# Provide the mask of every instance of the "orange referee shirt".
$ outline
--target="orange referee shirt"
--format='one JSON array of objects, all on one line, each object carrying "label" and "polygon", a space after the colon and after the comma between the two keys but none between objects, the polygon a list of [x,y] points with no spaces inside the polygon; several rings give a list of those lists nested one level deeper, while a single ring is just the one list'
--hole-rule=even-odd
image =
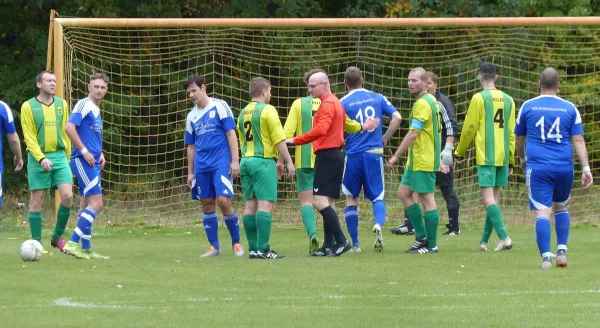
[{"label": "orange referee shirt", "polygon": [[321,98],[321,103],[313,119],[313,128],[308,132],[300,136],[294,138],[294,145],[301,145],[313,142],[313,152],[317,152],[321,150],[333,148],[341,148],[344,142],[344,135],[345,113],[339,99],[333,94],[329,94]]}]

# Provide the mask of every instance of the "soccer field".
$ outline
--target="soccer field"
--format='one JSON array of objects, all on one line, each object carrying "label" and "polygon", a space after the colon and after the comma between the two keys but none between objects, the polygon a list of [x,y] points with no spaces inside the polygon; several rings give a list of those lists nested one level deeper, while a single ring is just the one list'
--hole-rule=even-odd
[{"label": "soccer field", "polygon": [[[208,245],[202,229],[97,229],[92,244],[101,252],[113,258],[105,261],[78,260],[50,249],[53,253],[45,255],[40,262],[21,262],[18,253],[19,244],[29,236],[25,231],[0,235],[0,262],[2,269],[0,305],[1,327],[116,327],[375,327],[549,327],[564,326],[595,327],[600,321],[600,254],[592,250],[600,249],[600,230],[594,227],[572,228],[568,267],[541,271],[533,227],[508,227],[515,246],[512,251],[484,253],[477,251],[481,227],[463,227],[463,234],[456,237],[439,236],[440,253],[432,255],[410,255],[402,252],[409,247],[414,237],[385,234],[386,247],[383,253],[376,253],[371,249],[372,236],[363,223],[361,233],[363,253],[349,253],[337,258],[311,258],[306,256],[308,241],[302,229],[275,229],[272,234],[272,248],[289,257],[281,260],[251,260],[233,257],[230,247],[223,247],[223,256],[204,259],[198,257]],[[226,229],[220,229],[221,245],[230,244]]]}]

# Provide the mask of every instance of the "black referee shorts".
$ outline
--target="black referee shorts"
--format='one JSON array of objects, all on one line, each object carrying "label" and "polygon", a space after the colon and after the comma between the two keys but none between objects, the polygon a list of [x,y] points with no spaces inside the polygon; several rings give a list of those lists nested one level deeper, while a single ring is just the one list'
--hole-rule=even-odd
[{"label": "black referee shorts", "polygon": [[343,177],[344,165],[344,157],[340,148],[332,148],[318,151],[316,154],[314,170],[313,194],[338,199],[340,198],[340,191]]}]

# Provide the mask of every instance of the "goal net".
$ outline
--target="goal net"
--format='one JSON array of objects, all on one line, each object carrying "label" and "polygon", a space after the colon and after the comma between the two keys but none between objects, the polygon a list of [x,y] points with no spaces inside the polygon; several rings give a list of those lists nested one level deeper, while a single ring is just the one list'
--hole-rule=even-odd
[{"label": "goal net", "polygon": [[[202,222],[200,203],[191,200],[186,182],[187,164],[183,139],[186,115],[192,106],[182,87],[189,74],[201,74],[206,78],[208,95],[227,101],[236,116],[249,101],[249,81],[256,76],[266,77],[273,85],[271,104],[277,108],[283,123],[293,101],[308,94],[302,79],[303,72],[316,67],[324,69],[329,76],[333,92],[340,97],[344,95],[343,75],[347,66],[356,65],[364,72],[365,88],[384,94],[397,107],[404,119],[401,129],[385,148],[386,159],[397,148],[408,127],[407,119],[414,100],[406,89],[409,70],[420,65],[440,76],[439,89],[454,101],[460,130],[471,96],[482,89],[477,79],[479,65],[484,61],[494,62],[498,70],[497,86],[514,98],[518,109],[524,101],[537,95],[539,72],[548,65],[557,68],[561,76],[560,95],[577,105],[581,112],[592,169],[597,174],[600,92],[600,37],[598,28],[590,26],[503,26],[485,27],[469,26],[466,19],[463,26],[419,26],[357,27],[356,21],[341,20],[324,27],[294,27],[298,20],[289,20],[286,27],[238,27],[225,23],[220,26],[209,26],[198,21],[171,21],[167,24],[152,26],[153,22],[134,25],[125,20],[95,27],[70,23],[68,19],[56,19],[62,33],[55,42],[55,49],[63,47],[62,55],[54,69],[63,71],[65,97],[71,105],[87,95],[88,76],[94,72],[106,72],[111,78],[109,90],[101,107],[104,123],[104,148],[107,164],[102,176],[105,203],[104,222],[113,225],[142,225],[149,224],[188,226]],[[480,201],[473,147],[466,154],[467,160],[455,170],[455,189],[461,201],[461,222],[482,222],[486,215]],[[507,224],[530,224],[534,219],[528,208],[528,198],[523,171],[516,166],[509,185],[503,190],[501,207]],[[580,181],[580,165],[575,161],[576,180],[569,209],[574,223],[597,222],[598,189],[582,190]],[[302,225],[295,182],[283,178],[279,185],[279,199],[275,208],[274,221],[280,225]],[[386,169],[386,202],[388,209],[388,223],[398,224],[403,216],[403,207],[396,194],[403,169]],[[360,211],[363,222],[372,219],[371,204],[361,199]],[[235,181],[235,204],[239,214],[244,210],[239,181]],[[442,223],[447,219],[443,197],[437,190],[436,195]],[[345,201],[339,200],[337,208],[341,214]]]}]

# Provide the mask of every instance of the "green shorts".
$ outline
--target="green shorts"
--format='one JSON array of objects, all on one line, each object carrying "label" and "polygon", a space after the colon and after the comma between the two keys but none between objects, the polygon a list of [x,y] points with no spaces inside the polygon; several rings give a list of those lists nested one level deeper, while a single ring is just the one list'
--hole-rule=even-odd
[{"label": "green shorts", "polygon": [[301,168],[296,170],[297,191],[300,192],[313,189],[314,173],[314,169],[308,168]]},{"label": "green shorts", "polygon": [[508,176],[509,166],[477,166],[478,175],[478,179],[480,187],[504,187],[508,185]]},{"label": "green shorts", "polygon": [[405,170],[401,180],[401,184],[404,185],[410,186],[411,190],[418,193],[425,194],[432,193],[435,191],[436,181],[436,172],[429,172],[419,171]]},{"label": "green shorts", "polygon": [[254,198],[261,201],[271,201],[273,202],[277,200],[277,189],[278,183],[276,163],[273,159],[269,159],[254,157],[250,157],[241,159],[240,170],[241,185],[244,201],[247,201]]},{"label": "green shorts", "polygon": [[44,153],[45,157],[53,163],[52,168],[50,172],[46,172],[30,153],[28,153],[27,170],[29,190],[40,190],[52,188],[60,184],[73,184],[73,176],[64,151],[55,151],[57,152]]}]

